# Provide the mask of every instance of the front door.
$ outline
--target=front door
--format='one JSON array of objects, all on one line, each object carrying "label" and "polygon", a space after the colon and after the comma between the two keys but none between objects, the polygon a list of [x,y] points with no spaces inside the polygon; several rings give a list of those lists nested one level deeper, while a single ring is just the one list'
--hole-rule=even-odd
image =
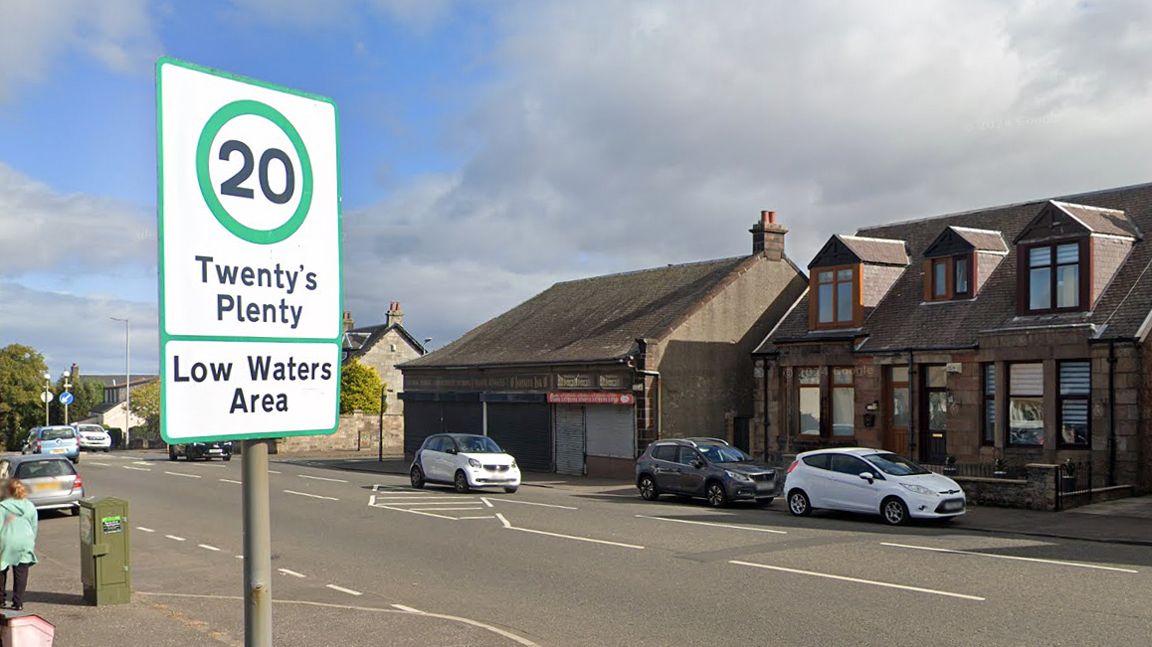
[{"label": "front door", "polygon": [[693,463],[703,465],[704,461],[692,447],[680,446],[678,450],[678,460],[680,471],[676,476],[678,483],[678,490],[686,494],[702,495],[704,491],[704,469],[695,467]]},{"label": "front door", "polygon": [[833,454],[831,458],[831,469],[829,473],[829,481],[826,485],[825,497],[828,502],[838,509],[861,512],[875,512],[879,510],[879,502],[880,488],[873,482],[860,478],[860,474],[867,472],[875,475],[876,470],[859,458],[843,454]]},{"label": "front door", "polygon": [[909,443],[910,408],[909,371],[908,366],[892,366],[887,368],[886,383],[886,405],[884,413],[885,426],[884,443],[884,449],[902,456],[910,457],[908,453]]},{"label": "front door", "polygon": [[919,371],[922,377],[920,426],[921,430],[920,457],[921,462],[937,464],[943,463],[946,457],[947,407],[947,378],[945,367],[941,365],[926,365]]}]

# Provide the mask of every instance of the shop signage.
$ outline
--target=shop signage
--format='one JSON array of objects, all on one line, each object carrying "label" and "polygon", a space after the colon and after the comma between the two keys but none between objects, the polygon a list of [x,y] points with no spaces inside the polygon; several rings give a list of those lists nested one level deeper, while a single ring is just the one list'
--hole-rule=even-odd
[{"label": "shop signage", "polygon": [[635,405],[635,397],[630,394],[610,393],[594,392],[592,393],[549,393],[547,397],[548,402],[556,404],[593,404],[616,405]]}]

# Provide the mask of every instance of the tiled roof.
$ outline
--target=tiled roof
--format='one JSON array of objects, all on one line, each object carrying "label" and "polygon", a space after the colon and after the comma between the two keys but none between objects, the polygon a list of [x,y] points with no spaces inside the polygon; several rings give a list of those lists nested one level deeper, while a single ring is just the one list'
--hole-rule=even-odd
[{"label": "tiled roof", "polygon": [[976,251],[996,252],[1005,253],[1009,251],[1007,244],[999,231],[979,229],[957,226],[948,227],[956,233],[956,234],[972,245]]},{"label": "tiled roof", "polygon": [[1113,235],[1137,237],[1142,237],[1140,229],[1134,225],[1124,212],[1120,210],[1098,208],[1089,206],[1053,200],[1052,203],[1087,226],[1092,232]]},{"label": "tiled roof", "polygon": [[[1152,309],[1152,270],[1152,243],[1136,241],[1130,254],[1089,313],[1017,317],[1017,261],[1014,247],[983,286],[976,299],[923,304],[923,278],[920,264],[912,263],[867,318],[861,332],[868,337],[860,347],[862,352],[934,347],[968,347],[977,344],[979,331],[1089,323],[1103,328],[1100,338],[1133,338]],[[907,241],[913,260],[922,258],[925,250],[947,226],[1000,231],[1006,240],[1014,240],[1049,202],[1040,200],[932,218],[859,229],[860,235]],[[1135,232],[1152,229],[1152,183],[1058,198],[1062,202],[1113,210],[1077,209],[1078,215],[1096,214],[1088,225],[1099,233],[1113,234],[1128,231],[1115,213],[1121,210]],[[807,338],[808,298],[806,294],[757,352],[775,351],[773,340]]]},{"label": "tiled roof", "polygon": [[[657,338],[677,321],[680,316],[702,301],[745,263],[757,257],[739,257],[704,262],[678,265],[558,283],[506,313],[472,330],[456,341],[428,355],[403,364],[402,369],[432,367],[613,361],[625,357],[633,351],[637,338]],[[775,263],[795,272],[790,262]]]},{"label": "tiled roof", "polygon": [[858,256],[863,263],[886,265],[907,265],[909,260],[904,242],[899,240],[893,240],[888,237],[881,238],[843,235],[837,236]]},{"label": "tiled roof", "polygon": [[420,353],[426,352],[424,346],[400,324],[380,324],[380,325],[356,328],[345,333],[343,344],[343,349],[349,353],[344,362],[350,361],[363,355],[391,330],[395,330],[400,334]]}]

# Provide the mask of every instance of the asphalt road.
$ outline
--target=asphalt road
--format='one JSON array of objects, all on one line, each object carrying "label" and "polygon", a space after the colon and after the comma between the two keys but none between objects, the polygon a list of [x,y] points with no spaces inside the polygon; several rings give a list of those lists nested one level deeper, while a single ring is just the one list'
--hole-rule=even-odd
[{"label": "asphalt road", "polygon": [[[1152,551],[1144,547],[967,533],[940,523],[892,529],[871,518],[820,513],[803,520],[787,515],[781,499],[766,508],[736,507],[722,511],[680,501],[642,502],[631,488],[567,489],[522,486],[519,492],[459,495],[447,489],[412,490],[404,477],[335,471],[273,461],[271,485],[276,644],[345,645],[728,645],[869,646],[922,645],[1037,646],[1152,645]],[[119,496],[130,500],[135,590],[208,631],[242,637],[240,462],[170,462],[162,454],[86,455],[79,466],[89,494]],[[41,531],[50,552],[66,554],[76,542],[74,525],[66,531]]]}]

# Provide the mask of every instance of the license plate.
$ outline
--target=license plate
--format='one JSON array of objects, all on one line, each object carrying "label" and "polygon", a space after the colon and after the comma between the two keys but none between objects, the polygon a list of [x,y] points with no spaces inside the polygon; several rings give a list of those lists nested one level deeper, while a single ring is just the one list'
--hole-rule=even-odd
[{"label": "license plate", "polygon": [[215,454],[222,453],[222,450],[220,449],[210,449],[209,452]]},{"label": "license plate", "polygon": [[947,511],[957,511],[963,509],[963,504],[960,502],[946,502],[943,509]]},{"label": "license plate", "polygon": [[57,483],[39,483],[32,485],[32,490],[37,491],[52,490],[61,489],[61,485]]},{"label": "license plate", "polygon": [[67,453],[67,449],[53,449],[50,453],[56,454],[60,454]]}]

